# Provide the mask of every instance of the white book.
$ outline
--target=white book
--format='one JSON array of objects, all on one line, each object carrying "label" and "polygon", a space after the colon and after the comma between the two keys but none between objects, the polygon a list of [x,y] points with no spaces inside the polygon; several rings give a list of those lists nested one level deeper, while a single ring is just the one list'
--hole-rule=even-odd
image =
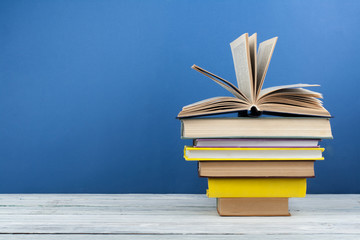
[{"label": "white book", "polygon": [[200,147],[210,147],[214,148],[219,147],[307,147],[314,148],[318,147],[319,139],[196,139],[193,146]]},{"label": "white book", "polygon": [[264,160],[323,160],[322,152],[324,151],[324,148],[205,148],[193,147],[185,146],[184,151],[184,158],[187,160],[199,161],[222,160]]}]

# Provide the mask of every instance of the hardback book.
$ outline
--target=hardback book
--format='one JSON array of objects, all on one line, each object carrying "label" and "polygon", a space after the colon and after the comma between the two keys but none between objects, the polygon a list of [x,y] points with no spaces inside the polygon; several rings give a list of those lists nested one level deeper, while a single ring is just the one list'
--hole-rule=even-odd
[{"label": "hardback book", "polygon": [[205,138],[286,138],[317,139],[332,138],[332,134],[329,119],[325,118],[308,118],[306,117],[298,118],[264,117],[258,118],[242,117],[238,117],[236,118],[193,118],[181,119],[181,137],[184,138],[196,139]]},{"label": "hardback book", "polygon": [[252,198],[245,197],[241,198],[217,198],[217,210],[220,216],[290,216],[288,202],[288,198]]},{"label": "hardback book", "polygon": [[249,37],[247,32],[230,43],[234,63],[237,82],[237,87],[230,82],[210,72],[195,65],[192,68],[205,75],[230,92],[233,96],[216,97],[200,101],[183,107],[181,112],[178,114],[178,118],[191,117],[227,113],[232,112],[249,113],[255,116],[260,115],[263,111],[269,114],[284,115],[291,114],[330,117],[330,113],[322,106],[322,101],[318,98],[322,98],[322,94],[303,88],[318,86],[313,84],[300,84],[286,85],[262,89],[263,84],[277,40],[277,36],[259,44],[259,48],[257,50],[257,35],[256,33]]},{"label": "hardback book", "polygon": [[290,178],[288,177],[295,178],[295,177],[302,178],[311,178],[315,177],[314,166],[314,161],[198,161],[198,172],[200,177],[241,177],[258,178],[273,177],[280,178],[278,177]]},{"label": "hardback book", "polygon": [[324,159],[322,155],[324,148],[199,148],[195,147],[185,146],[184,149],[184,158],[189,161],[206,161],[233,160],[237,161],[258,160],[322,160]]},{"label": "hardback book", "polygon": [[286,198],[293,197],[305,197],[306,193],[306,178],[208,178],[208,185],[207,196],[210,198],[224,198],[247,197],[282,197]]},{"label": "hardback book", "polygon": [[274,147],[272,148],[279,147],[308,147],[313,148],[318,147],[319,139],[195,139],[194,143],[194,147],[210,147],[214,148],[223,147],[253,147],[251,148],[260,147]]}]

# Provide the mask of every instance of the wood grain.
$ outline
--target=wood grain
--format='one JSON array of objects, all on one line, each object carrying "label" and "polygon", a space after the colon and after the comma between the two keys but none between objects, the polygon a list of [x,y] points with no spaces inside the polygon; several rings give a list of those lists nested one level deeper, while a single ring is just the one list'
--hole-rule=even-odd
[{"label": "wood grain", "polygon": [[324,239],[360,239],[360,195],[309,195],[305,198],[293,199],[289,202],[291,217],[219,217],[216,210],[215,199],[209,199],[204,195],[190,195],[168,194],[163,195],[145,194],[106,194],[102,195],[90,194],[22,194],[9,194],[0,196],[0,239],[63,239],[105,239],[198,239],[202,238],[211,239],[236,239],[240,236],[244,239],[307,239],[311,238]]}]

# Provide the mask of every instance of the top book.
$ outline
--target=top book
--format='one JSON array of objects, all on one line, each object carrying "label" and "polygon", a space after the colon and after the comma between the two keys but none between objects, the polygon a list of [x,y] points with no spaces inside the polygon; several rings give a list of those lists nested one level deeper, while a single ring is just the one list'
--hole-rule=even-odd
[{"label": "top book", "polygon": [[286,115],[290,114],[310,116],[331,117],[330,113],[322,106],[322,102],[318,99],[323,97],[320,93],[304,89],[304,87],[311,87],[320,85],[308,84],[300,84],[286,85],[262,89],[263,84],[270,61],[277,41],[277,37],[265,41],[260,44],[257,52],[257,34],[255,33],[249,37],[247,32],[230,44],[234,63],[238,87],[226,80],[195,65],[191,67],[208,77],[220,85],[234,95],[234,97],[216,97],[197,102],[183,107],[182,111],[178,114],[178,118],[193,117],[234,112],[249,114],[255,116],[259,116],[262,112],[277,115]]}]

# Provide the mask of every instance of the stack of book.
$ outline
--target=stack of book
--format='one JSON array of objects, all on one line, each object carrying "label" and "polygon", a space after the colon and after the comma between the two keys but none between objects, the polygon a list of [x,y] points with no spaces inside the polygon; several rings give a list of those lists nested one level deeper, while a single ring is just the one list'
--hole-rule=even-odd
[{"label": "stack of book", "polygon": [[[314,177],[314,161],[323,159],[322,153],[324,149],[317,146],[320,139],[332,137],[329,119],[332,115],[322,106],[322,94],[303,88],[318,86],[311,84],[296,84],[273,87],[262,89],[266,73],[277,41],[277,37],[264,41],[257,47],[257,33],[250,36],[246,33],[230,43],[238,86],[194,64],[192,68],[206,76],[230,92],[233,96],[209,98],[183,107],[178,116],[182,123],[182,137],[194,139],[194,146],[185,146],[184,155],[186,160],[199,162],[199,176],[208,178],[208,185],[207,196],[217,198],[217,208],[220,215],[289,215],[288,206],[288,198],[293,197],[304,197],[306,193],[306,178]],[[233,118],[207,118],[206,116],[226,113],[237,113],[239,117]],[[258,117],[264,113],[270,115],[276,115],[282,117]]]},{"label": "stack of book", "polygon": [[290,216],[288,209],[288,198],[293,197],[306,197],[306,178],[314,178],[314,161],[323,159],[322,153],[325,149],[318,147],[319,140],[325,138],[332,138],[329,119],[325,118],[204,118],[202,119],[182,119],[182,137],[194,139],[194,146],[184,146],[184,158],[189,161],[198,161],[198,168],[199,176],[208,178],[208,185],[207,196],[213,198],[217,198],[217,209],[219,214],[223,216]]}]

